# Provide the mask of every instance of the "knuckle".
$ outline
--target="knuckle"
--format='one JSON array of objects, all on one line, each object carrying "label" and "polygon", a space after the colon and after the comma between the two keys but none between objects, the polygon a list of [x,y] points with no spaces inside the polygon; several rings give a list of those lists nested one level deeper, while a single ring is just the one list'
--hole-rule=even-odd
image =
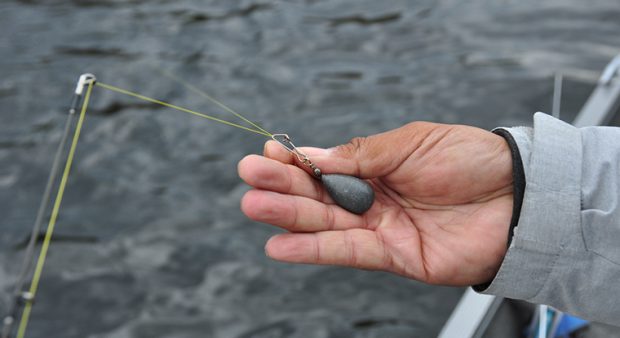
[{"label": "knuckle", "polygon": [[368,137],[354,137],[347,143],[336,148],[338,152],[342,153],[348,157],[354,157],[359,154],[365,149],[368,142]]},{"label": "knuckle", "polygon": [[365,147],[367,143],[368,139],[367,137],[355,137],[350,140],[348,144],[350,145],[351,150],[355,153],[359,153],[364,150]]},{"label": "knuckle", "polygon": [[334,211],[331,207],[326,207],[324,212],[323,221],[327,230],[330,231],[335,229],[335,220],[336,222]]},{"label": "knuckle", "polygon": [[358,254],[358,249],[356,244],[353,240],[350,232],[345,232],[344,235],[344,243],[346,254],[346,260],[348,265],[352,267],[359,267]]}]

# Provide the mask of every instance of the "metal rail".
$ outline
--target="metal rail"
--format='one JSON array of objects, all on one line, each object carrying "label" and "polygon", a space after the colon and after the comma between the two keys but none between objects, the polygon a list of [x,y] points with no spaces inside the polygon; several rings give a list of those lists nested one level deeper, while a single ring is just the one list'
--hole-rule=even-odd
[{"label": "metal rail", "polygon": [[620,106],[620,54],[609,63],[603,72],[597,86],[575,119],[573,123],[576,127],[595,126],[608,124]]}]

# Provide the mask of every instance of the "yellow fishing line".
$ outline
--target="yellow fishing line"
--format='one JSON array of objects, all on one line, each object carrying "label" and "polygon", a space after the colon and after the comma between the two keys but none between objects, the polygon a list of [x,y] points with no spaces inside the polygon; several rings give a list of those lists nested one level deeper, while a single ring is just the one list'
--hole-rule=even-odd
[{"label": "yellow fishing line", "polygon": [[[93,86],[92,80],[89,84],[76,128],[73,137],[71,145],[63,173],[54,204],[51,216],[49,221],[44,239],[34,272],[29,292],[33,299],[36,294],[45,262],[58,215],[74,157],[75,152],[81,131]],[[32,300],[26,302],[22,315],[17,335],[17,338],[24,338],[25,333],[28,323],[32,307]]]},{"label": "yellow fishing line", "polygon": [[177,82],[182,85],[186,88],[200,95],[221,108],[256,128],[257,129],[271,135],[268,131],[264,129],[257,124],[251,121],[229,107],[220,101],[216,99],[207,93],[198,88],[192,84],[173,74],[163,69],[155,68],[158,72],[172,80]]},{"label": "yellow fishing line", "polygon": [[99,82],[96,82],[96,85],[106,89],[130,96],[149,102],[161,105],[170,108],[191,114],[207,119],[211,120],[231,126],[252,132],[263,135],[268,137],[272,137],[272,134],[263,130],[259,127],[262,130],[257,130],[253,129],[234,123],[211,116],[178,106],[159,100],[155,99],[127,90],[111,85]]}]

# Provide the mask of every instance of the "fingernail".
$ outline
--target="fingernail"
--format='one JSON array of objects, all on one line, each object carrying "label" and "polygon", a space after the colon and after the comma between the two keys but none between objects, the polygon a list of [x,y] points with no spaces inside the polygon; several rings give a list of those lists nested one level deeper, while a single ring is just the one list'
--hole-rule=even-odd
[{"label": "fingernail", "polygon": [[275,236],[273,236],[268,239],[264,247],[264,250],[266,257],[271,258],[271,256],[270,256],[267,248],[269,244],[277,235]]},{"label": "fingernail", "polygon": [[264,143],[263,154],[267,155],[267,151],[269,147],[270,142],[274,142],[273,140],[269,140]]}]

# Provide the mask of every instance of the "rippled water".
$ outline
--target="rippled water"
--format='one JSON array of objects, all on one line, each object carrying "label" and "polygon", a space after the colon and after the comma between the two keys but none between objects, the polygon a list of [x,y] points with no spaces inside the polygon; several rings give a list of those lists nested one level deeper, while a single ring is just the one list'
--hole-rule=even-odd
[{"label": "rippled water", "polygon": [[[620,5],[616,0],[596,1],[375,1],[367,0],[239,1],[4,0],[0,4],[0,181],[0,282],[4,313],[23,252],[23,242],[32,225],[77,75],[94,72],[100,80],[205,112],[218,112],[211,104],[152,71],[160,67],[176,73],[273,131],[289,133],[298,144],[329,147],[357,136],[380,132],[414,120],[473,124],[487,129],[500,125],[528,124],[533,111],[549,109],[553,72],[567,73],[564,106],[566,120],[579,109],[604,64],[620,50]],[[272,262],[263,254],[263,242],[277,230],[248,221],[238,210],[239,199],[248,188],[236,176],[236,162],[246,154],[260,152],[265,138],[134,101],[96,88],[59,222],[30,326],[29,337],[432,337],[437,333],[460,295],[460,289],[431,287],[386,274],[330,267],[293,266]]]}]

